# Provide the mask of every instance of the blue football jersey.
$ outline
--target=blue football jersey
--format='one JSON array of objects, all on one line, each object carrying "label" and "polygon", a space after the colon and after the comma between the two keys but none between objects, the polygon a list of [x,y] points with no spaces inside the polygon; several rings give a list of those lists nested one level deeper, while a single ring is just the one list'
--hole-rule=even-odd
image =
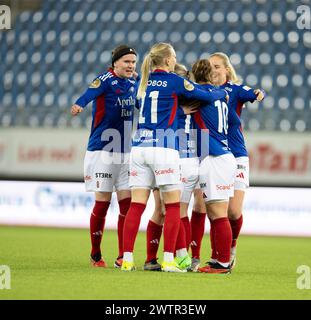
[{"label": "blue football jersey", "polygon": [[[202,104],[199,109],[194,115],[195,124],[198,130],[198,154],[201,159],[208,155],[217,156],[231,152],[228,146],[227,133],[228,135],[228,113],[229,111],[225,97],[212,102],[208,104]],[[213,86],[209,84],[199,85],[202,89],[207,91],[214,90]]]},{"label": "blue football jersey", "polygon": [[162,70],[156,70],[149,75],[146,91],[143,96],[139,101],[139,110],[140,108],[137,130],[133,140],[133,146],[150,147],[159,147],[170,148],[178,150],[175,133],[178,128],[178,118],[177,114],[179,106],[178,101],[179,96],[189,99],[193,99],[210,102],[223,98],[226,94],[225,90],[216,90],[212,92],[208,92],[200,89],[192,83],[174,73],[169,73]]},{"label": "blue football jersey", "polygon": [[179,154],[180,158],[190,158],[197,157],[197,142],[196,129],[194,124],[194,120],[192,115],[185,115],[183,109],[179,107],[178,118],[178,146]]},{"label": "blue football jersey", "polygon": [[242,110],[244,103],[249,102],[254,102],[257,97],[253,89],[243,84],[235,84],[230,81],[218,87],[225,89],[228,93],[230,98],[229,99],[228,108],[229,106],[229,117],[228,124],[229,122],[228,133],[228,144],[232,152],[235,157],[248,156],[246,148],[245,142],[242,131],[241,121],[240,117],[241,117]]},{"label": "blue football jersey", "polygon": [[134,79],[127,79],[118,77],[111,68],[109,71],[96,77],[84,94],[76,100],[76,104],[84,108],[89,102],[93,101],[91,134],[90,135],[87,150],[91,151],[100,150],[105,150],[111,152],[117,152],[126,153],[130,151],[131,143],[131,137],[133,114],[133,109],[136,103],[137,87],[137,81]]}]

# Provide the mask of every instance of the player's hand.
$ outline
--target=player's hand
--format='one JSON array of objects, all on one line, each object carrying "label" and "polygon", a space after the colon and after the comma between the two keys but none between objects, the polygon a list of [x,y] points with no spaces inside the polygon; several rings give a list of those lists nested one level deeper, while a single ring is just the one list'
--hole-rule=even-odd
[{"label": "player's hand", "polygon": [[136,80],[138,76],[138,74],[135,70],[133,73],[133,78]]},{"label": "player's hand", "polygon": [[83,108],[78,105],[74,104],[71,108],[71,114],[74,116],[82,112],[83,110]]},{"label": "player's hand", "polygon": [[186,105],[181,105],[181,106],[183,110],[185,115],[189,115],[193,113],[197,112],[200,106],[200,102],[198,101],[194,101]]},{"label": "player's hand", "polygon": [[256,100],[260,102],[261,101],[264,99],[264,93],[259,89],[255,89],[257,90],[254,90],[255,95],[256,93],[257,98]]},{"label": "player's hand", "polygon": [[226,94],[225,98],[227,103],[229,102],[229,96],[228,92],[224,89],[224,90],[226,93]]}]

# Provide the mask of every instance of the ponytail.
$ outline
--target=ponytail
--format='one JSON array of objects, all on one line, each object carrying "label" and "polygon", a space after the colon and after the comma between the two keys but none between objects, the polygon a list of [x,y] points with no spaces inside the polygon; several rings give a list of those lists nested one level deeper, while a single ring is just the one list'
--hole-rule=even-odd
[{"label": "ponytail", "polygon": [[141,68],[141,79],[140,84],[138,90],[137,99],[141,99],[146,90],[150,72],[156,67],[162,66],[165,58],[169,57],[174,53],[175,53],[174,49],[171,44],[167,43],[162,43],[162,42],[156,44],[152,46],[149,52],[144,58]]},{"label": "ponytail", "polygon": [[141,68],[141,78],[138,90],[137,97],[139,99],[141,99],[146,90],[151,67],[151,62],[150,53],[148,53],[144,58]]}]

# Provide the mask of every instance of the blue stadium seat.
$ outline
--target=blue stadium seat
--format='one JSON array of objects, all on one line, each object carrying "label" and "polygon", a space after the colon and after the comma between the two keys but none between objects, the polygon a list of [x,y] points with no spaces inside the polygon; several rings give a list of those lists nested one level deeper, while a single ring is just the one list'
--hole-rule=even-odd
[{"label": "blue stadium seat", "polygon": [[[82,127],[88,125],[91,108],[78,120],[67,118],[69,108],[75,97],[82,93],[95,75],[105,70],[110,64],[111,50],[120,43],[131,43],[139,51],[138,71],[144,54],[153,43],[160,41],[172,42],[176,50],[178,60],[189,67],[198,59],[216,51],[223,51],[230,56],[238,74],[251,86],[264,88],[268,95],[261,107],[256,110],[247,107],[243,113],[243,121],[247,130],[295,130],[301,132],[311,130],[310,108],[311,64],[311,39],[309,31],[299,30],[296,25],[297,15],[295,1],[287,1],[280,7],[277,1],[250,0],[230,1],[125,1],[66,0],[58,1],[47,0],[42,2],[42,6],[37,12],[25,11],[18,15],[12,30],[0,33],[0,54],[5,60],[0,65],[0,95],[1,125],[60,126]],[[23,111],[23,116],[16,116],[16,109]]]}]

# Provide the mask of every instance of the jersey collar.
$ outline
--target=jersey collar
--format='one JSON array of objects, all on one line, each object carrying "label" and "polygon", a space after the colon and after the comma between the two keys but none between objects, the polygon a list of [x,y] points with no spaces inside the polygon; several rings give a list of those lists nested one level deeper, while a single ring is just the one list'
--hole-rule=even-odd
[{"label": "jersey collar", "polygon": [[168,72],[162,69],[156,69],[152,72],[154,73],[157,72],[168,73]]},{"label": "jersey collar", "polygon": [[112,68],[109,68],[108,71],[113,74],[113,75],[119,79],[124,80],[126,80],[126,78],[122,78],[117,75]]},{"label": "jersey collar", "polygon": [[227,85],[228,81],[226,81],[222,84],[217,86],[214,85],[214,87],[219,88],[223,86]]},{"label": "jersey collar", "polygon": [[109,68],[108,71],[114,75],[116,77],[118,77],[112,68]]}]

